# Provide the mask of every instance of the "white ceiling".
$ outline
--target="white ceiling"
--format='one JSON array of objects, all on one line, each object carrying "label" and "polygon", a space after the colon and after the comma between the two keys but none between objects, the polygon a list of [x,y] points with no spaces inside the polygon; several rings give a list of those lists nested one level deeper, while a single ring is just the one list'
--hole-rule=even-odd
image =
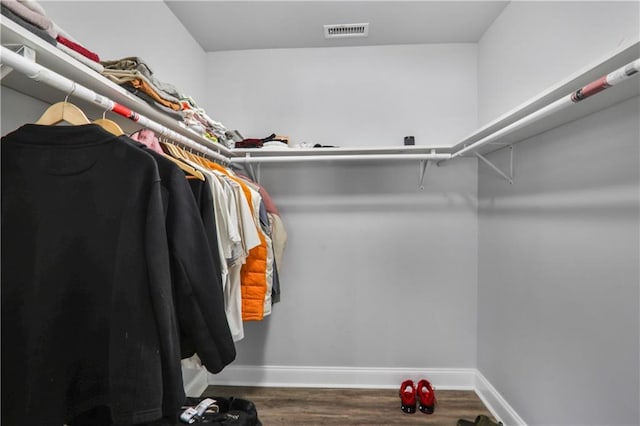
[{"label": "white ceiling", "polygon": [[[508,1],[297,1],[213,1],[164,0],[167,5],[205,51],[282,48],[347,46],[432,43],[459,43],[476,42],[506,6]],[[323,32],[324,24],[370,23],[369,38],[354,38],[325,40]]]}]

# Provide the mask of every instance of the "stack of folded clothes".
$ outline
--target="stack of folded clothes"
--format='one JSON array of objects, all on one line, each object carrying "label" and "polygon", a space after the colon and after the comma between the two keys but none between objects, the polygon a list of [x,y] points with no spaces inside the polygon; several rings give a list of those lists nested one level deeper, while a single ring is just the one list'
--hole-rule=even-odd
[{"label": "stack of folded clothes", "polygon": [[219,141],[224,143],[228,146],[233,143],[232,138],[225,126],[209,117],[204,109],[198,106],[194,100],[190,97],[184,97],[181,102],[185,116],[185,123],[192,128],[202,128],[203,136],[213,141]]},{"label": "stack of folded clothes", "polygon": [[86,48],[76,41],[47,16],[45,9],[37,2],[33,0],[0,0],[1,14],[54,46],[97,72],[101,73],[103,69],[98,55]]},{"label": "stack of folded clothes", "polygon": [[103,74],[109,79],[163,112],[173,117],[198,134],[212,141],[227,144],[227,130],[222,124],[211,119],[201,107],[190,97],[179,91],[174,85],[160,81],[154,74],[150,67],[142,58],[133,56],[120,59],[100,62],[104,67]]},{"label": "stack of folded clothes", "polygon": [[106,61],[100,62],[104,67],[103,75],[160,110],[172,116],[178,120],[184,121],[180,100],[181,96],[176,87],[170,84],[161,82],[154,76],[152,71],[146,63],[141,59],[137,57],[127,57],[118,60]]}]

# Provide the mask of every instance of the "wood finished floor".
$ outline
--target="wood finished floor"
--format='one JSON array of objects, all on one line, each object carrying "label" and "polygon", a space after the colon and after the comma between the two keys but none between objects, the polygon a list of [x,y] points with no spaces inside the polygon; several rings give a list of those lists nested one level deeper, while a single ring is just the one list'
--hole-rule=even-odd
[{"label": "wood finished floor", "polygon": [[473,420],[481,413],[493,417],[475,393],[471,391],[456,391],[436,390],[437,404],[434,413],[429,416],[418,411],[414,414],[406,414],[401,411],[398,390],[388,389],[341,389],[250,387],[220,386],[209,386],[202,395],[244,398],[253,401],[257,408],[259,417],[264,426],[335,425],[456,425],[457,420],[461,418]]}]

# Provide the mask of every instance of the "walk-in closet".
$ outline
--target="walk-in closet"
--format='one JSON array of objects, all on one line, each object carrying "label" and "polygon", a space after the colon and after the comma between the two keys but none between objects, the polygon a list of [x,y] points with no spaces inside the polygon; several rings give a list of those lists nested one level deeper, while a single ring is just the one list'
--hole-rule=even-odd
[{"label": "walk-in closet", "polygon": [[[640,417],[640,1],[66,1],[0,0],[2,183],[2,422],[10,426],[155,425],[202,423],[217,410],[239,424],[452,424],[477,417],[506,425],[639,425]],[[203,416],[187,409],[208,397],[221,397]],[[366,415],[349,411],[360,404]]]}]

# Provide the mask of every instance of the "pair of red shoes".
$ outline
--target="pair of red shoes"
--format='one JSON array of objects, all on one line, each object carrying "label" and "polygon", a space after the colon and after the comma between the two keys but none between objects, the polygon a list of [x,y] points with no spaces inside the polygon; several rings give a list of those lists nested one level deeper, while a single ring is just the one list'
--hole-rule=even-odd
[{"label": "pair of red shoes", "polygon": [[411,414],[416,412],[416,406],[417,404],[420,411],[426,414],[431,414],[434,412],[434,408],[436,401],[435,393],[434,389],[429,381],[423,378],[419,381],[417,386],[413,381],[409,379],[402,382],[399,392],[401,400],[401,409],[403,412]]}]

